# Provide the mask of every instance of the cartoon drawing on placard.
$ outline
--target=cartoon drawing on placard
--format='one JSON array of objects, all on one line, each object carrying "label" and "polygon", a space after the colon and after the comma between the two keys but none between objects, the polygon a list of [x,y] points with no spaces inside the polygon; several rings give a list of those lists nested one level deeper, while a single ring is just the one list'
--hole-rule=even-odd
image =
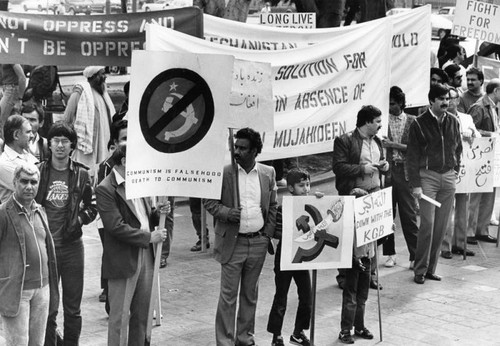
[{"label": "cartoon drawing on placard", "polygon": [[312,269],[343,268],[350,267],[351,263],[354,222],[354,198],[349,196],[326,196],[320,199],[313,196],[283,196],[283,227],[281,264],[283,270]]}]

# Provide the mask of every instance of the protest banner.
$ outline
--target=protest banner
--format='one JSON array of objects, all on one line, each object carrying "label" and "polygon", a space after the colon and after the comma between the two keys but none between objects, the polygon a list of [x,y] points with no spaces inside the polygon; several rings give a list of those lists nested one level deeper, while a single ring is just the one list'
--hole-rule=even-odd
[{"label": "protest banner", "polygon": [[378,26],[380,21],[391,21],[393,25],[391,39],[391,80],[390,85],[398,85],[406,94],[406,103],[407,107],[423,106],[428,104],[427,95],[429,84],[431,30],[430,19],[431,11],[429,6],[424,6],[407,12],[368,22],[351,26],[325,29],[285,29],[259,25],[255,25],[222,19],[209,15],[204,15],[204,36],[207,41],[237,48],[252,50],[287,50],[306,47],[327,40],[334,40],[337,36],[341,37],[350,32],[354,32],[363,26]]},{"label": "protest banner", "polygon": [[316,28],[316,14],[311,12],[305,13],[286,12],[284,13],[260,13],[260,24],[269,26],[274,27],[285,28],[308,29],[312,29]]},{"label": "protest banner", "polygon": [[372,193],[362,197],[356,198],[354,202],[356,245],[358,247],[370,243],[386,236],[394,232],[392,227],[394,220],[393,221],[392,192],[392,186]]},{"label": "protest banner", "polygon": [[132,57],[132,66],[130,96],[130,106],[128,114],[129,128],[127,146],[126,182],[128,199],[149,196],[184,196],[219,199],[222,186],[222,176],[227,134],[227,127],[225,121],[229,106],[228,100],[230,91],[234,58],[230,56],[185,54],[170,52],[134,51]]},{"label": "protest banner", "polygon": [[455,16],[453,21],[452,34],[488,42],[496,44],[500,44],[500,5],[474,0],[457,0]]},{"label": "protest banner", "polygon": [[479,69],[483,72],[484,76],[484,85],[487,85],[491,79],[498,78],[500,78],[500,61],[493,59],[488,58],[479,56],[477,56],[477,65]]},{"label": "protest banner", "polygon": [[463,150],[459,172],[456,181],[456,193],[469,193],[492,192],[494,185],[495,146],[496,139],[492,137],[484,137],[480,138],[475,138],[472,142],[462,141]]},{"label": "protest banner", "polygon": [[387,131],[387,124],[390,66],[390,34],[392,25],[390,21],[379,21],[377,26],[362,26],[330,41],[324,41],[308,47],[291,50],[278,50],[268,51],[246,50],[218,44],[188,36],[156,25],[148,25],[146,32],[146,49],[183,52],[233,55],[238,59],[272,63],[272,83],[274,102],[274,132],[266,132],[262,134],[264,145],[260,160],[265,160],[306,155],[331,151],[335,137],[354,129],[356,121],[356,114],[363,105],[371,104],[381,109],[383,116],[383,132]]},{"label": "protest banner", "polygon": [[326,196],[319,198],[312,196],[283,196],[283,226],[282,237],[281,270],[300,270],[342,268],[350,268],[352,264],[352,250],[354,234],[353,209],[354,196]]},{"label": "protest banner", "polygon": [[273,110],[274,104],[272,97],[273,94],[271,76],[272,70],[271,64],[267,63],[247,61],[246,60],[236,59],[234,64],[233,75],[230,99],[230,105],[229,114],[227,118],[229,127],[235,128],[251,127],[258,132],[273,131],[274,127],[274,114]]},{"label": "protest banner", "polygon": [[200,9],[192,7],[180,9],[162,11],[138,13],[86,16],[28,14],[0,12],[0,63],[11,63],[31,65],[87,65],[130,66],[131,52],[137,49],[142,49],[145,38],[144,30],[147,23],[153,23],[191,35],[203,38],[203,17]]}]

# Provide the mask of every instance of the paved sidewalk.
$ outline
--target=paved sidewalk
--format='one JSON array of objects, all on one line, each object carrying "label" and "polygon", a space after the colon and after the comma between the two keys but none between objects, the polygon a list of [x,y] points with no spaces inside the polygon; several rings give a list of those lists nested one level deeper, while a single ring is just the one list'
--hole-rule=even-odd
[{"label": "paved sidewalk", "polygon": [[[384,268],[385,258],[379,259],[380,283],[384,286],[380,293],[383,333],[383,345],[500,345],[497,334],[500,330],[500,251],[494,244],[484,243],[468,247],[477,253],[463,262],[462,257],[455,256],[450,261],[440,257],[437,274],[444,276],[441,282],[426,281],[424,285],[418,285],[413,282],[413,273],[408,268],[408,255],[402,234],[398,227],[396,237],[397,265],[393,268]],[[195,253],[188,251],[196,240],[188,206],[181,203],[175,210],[174,240],[167,268],[161,270],[162,325],[153,328],[152,345],[180,346],[215,345],[214,324],[219,288],[220,266],[212,257],[212,249],[205,253]],[[97,301],[100,290],[100,261],[102,250],[97,230],[94,224],[84,232],[86,262],[84,295],[82,308],[83,324],[81,346],[98,346],[107,344],[107,316],[104,310],[104,304]],[[315,345],[322,346],[341,344],[337,339],[340,326],[341,292],[335,281],[336,270],[318,270],[315,334]],[[256,322],[256,345],[270,345],[271,335],[266,332],[267,319],[274,293],[273,257],[268,255],[261,277]],[[376,290],[370,290],[366,313],[366,325],[375,335],[375,339],[371,341],[356,339],[356,345],[374,345],[379,343],[379,334]],[[286,342],[292,330],[297,305],[296,290],[292,283],[283,332]],[[335,192],[330,179],[312,188],[330,194]],[[491,234],[496,236],[496,227],[490,227]],[[62,326],[62,313],[60,308],[59,325]],[[4,345],[1,338],[2,332],[0,326],[0,345]]]}]

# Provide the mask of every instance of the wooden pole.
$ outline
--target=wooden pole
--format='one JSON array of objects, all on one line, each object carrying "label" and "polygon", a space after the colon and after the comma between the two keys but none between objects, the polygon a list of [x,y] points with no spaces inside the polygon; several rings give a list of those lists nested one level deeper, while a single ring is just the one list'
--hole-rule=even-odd
[{"label": "wooden pole", "polygon": [[207,252],[207,238],[206,219],[207,217],[206,210],[203,205],[202,201],[200,198],[201,221],[200,219],[201,225],[200,224],[201,230],[201,235],[200,233],[201,239],[201,252],[203,253]]},{"label": "wooden pole", "polygon": [[311,318],[310,337],[310,342],[311,346],[314,346],[315,330],[315,311],[316,301],[317,279],[317,271],[315,268],[312,272],[312,288],[311,286],[312,291],[311,304],[312,302],[311,311]]},{"label": "wooden pole", "polygon": [[380,291],[378,263],[378,248],[376,244],[375,245],[375,259],[377,264],[376,269],[377,289],[378,312],[379,322],[380,342],[382,342],[383,341],[382,326],[381,307],[380,300]]},{"label": "wooden pole", "polygon": [[239,193],[238,170],[237,163],[235,162],[234,157],[234,145],[233,141],[234,135],[234,130],[233,128],[229,128],[229,138],[228,142],[230,150],[231,156],[231,160],[232,172],[234,177],[233,182],[233,203],[235,208],[239,208],[240,206]]},{"label": "wooden pole", "polygon": [[[152,287],[149,305],[148,314],[146,334],[145,346],[151,345],[152,325],[153,316],[155,308],[156,302],[158,300],[158,306],[161,306],[160,295],[159,278],[159,274],[161,255],[162,246],[163,242],[162,241],[155,244],[154,248],[155,254],[155,258],[153,270],[153,276]],[[160,216],[159,226],[164,228],[166,217],[166,213],[161,213]],[[156,324],[159,325],[158,322],[161,318],[161,311],[156,311]]]}]

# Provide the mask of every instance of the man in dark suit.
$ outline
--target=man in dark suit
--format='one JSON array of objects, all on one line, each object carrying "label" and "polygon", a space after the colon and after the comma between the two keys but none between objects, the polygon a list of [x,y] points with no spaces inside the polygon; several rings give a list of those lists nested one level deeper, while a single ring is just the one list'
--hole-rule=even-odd
[{"label": "man in dark suit", "polygon": [[[149,198],[126,199],[125,190],[125,162],[126,145],[120,145],[114,154],[115,166],[112,171],[101,183],[96,189],[98,210],[104,226],[103,253],[103,275],[108,281],[108,287],[110,307],[108,330],[108,345],[126,345],[128,340],[128,344],[135,345],[143,345],[145,339],[147,318],[153,278],[153,252],[150,244],[166,240],[166,229],[153,230],[158,223],[158,219]],[[162,212],[168,212],[169,204],[160,208]]]},{"label": "man in dark suit", "polygon": [[[262,148],[262,141],[259,133],[249,128],[243,128],[236,133],[235,151],[234,158],[238,165],[238,172],[233,172],[230,165],[224,168],[221,200],[204,200],[204,205],[216,220],[214,250],[215,259],[221,263],[221,286],[216,318],[216,340],[218,346],[254,345],[255,314],[258,295],[258,280],[265,258],[270,239],[274,232],[277,210],[275,173],[274,168],[260,164],[255,161]],[[235,326],[237,301],[239,288],[239,306],[236,329]],[[233,199],[236,192],[239,196],[239,203]]]}]

